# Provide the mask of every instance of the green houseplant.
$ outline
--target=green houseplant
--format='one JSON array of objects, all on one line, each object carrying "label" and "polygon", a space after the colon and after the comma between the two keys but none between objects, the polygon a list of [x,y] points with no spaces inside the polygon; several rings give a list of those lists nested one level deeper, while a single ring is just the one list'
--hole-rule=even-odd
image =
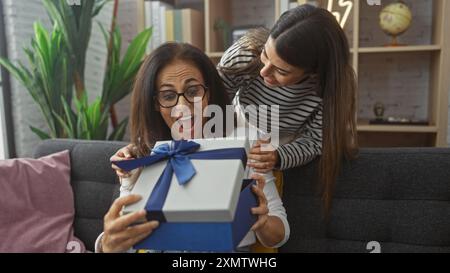
[{"label": "green houseplant", "polygon": [[[147,29],[138,34],[132,41],[122,59],[120,58],[121,46],[121,36],[120,31],[116,26],[113,18],[113,30],[109,33],[101,27],[108,50],[108,58],[101,96],[89,105],[87,98],[84,81],[85,59],[91,33],[93,19],[109,0],[82,1],[82,4],[69,6],[64,0],[43,0],[44,5],[53,23],[53,30],[49,34],[39,22],[34,24],[34,37],[31,42],[31,47],[23,49],[29,61],[28,67],[19,62],[16,66],[8,60],[1,58],[0,62],[27,90],[39,106],[49,129],[48,133],[31,126],[31,130],[42,139],[53,138],[71,138],[105,140],[122,140],[128,121],[128,117],[115,125],[112,132],[108,136],[108,126],[110,118],[110,109],[130,92],[133,80],[140,66],[152,33],[152,29]],[[118,8],[115,0],[115,8]]]}]

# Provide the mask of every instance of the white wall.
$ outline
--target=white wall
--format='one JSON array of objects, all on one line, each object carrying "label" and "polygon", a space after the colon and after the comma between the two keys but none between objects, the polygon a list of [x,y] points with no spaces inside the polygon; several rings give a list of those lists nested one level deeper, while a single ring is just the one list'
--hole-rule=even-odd
[{"label": "white wall", "polygon": [[113,6],[113,2],[111,1],[102,9],[101,13],[96,16],[93,21],[91,36],[86,56],[85,75],[85,83],[90,103],[96,98],[101,96],[104,75],[107,58],[107,45],[98,23],[99,21],[107,31],[109,31],[112,18]]},{"label": "white wall", "polygon": [[[30,44],[30,40],[33,35],[33,22],[40,19],[43,24],[49,27],[49,21],[40,0],[20,1],[4,0],[4,15],[8,48],[8,56],[10,60],[15,61],[19,60],[24,63],[27,63],[26,56],[22,52],[22,47]],[[45,129],[46,127],[41,115],[38,107],[33,100],[24,87],[18,83],[15,78],[11,77],[11,97],[13,122],[15,143],[16,143],[16,151],[18,156],[28,156],[32,155],[33,147],[38,143],[38,138],[30,132],[29,125],[32,123],[34,127]]]}]

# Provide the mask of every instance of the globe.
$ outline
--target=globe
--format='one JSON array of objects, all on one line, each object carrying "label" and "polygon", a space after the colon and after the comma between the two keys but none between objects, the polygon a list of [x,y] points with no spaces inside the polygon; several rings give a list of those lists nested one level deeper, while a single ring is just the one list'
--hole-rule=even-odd
[{"label": "globe", "polygon": [[393,37],[393,41],[392,45],[398,45],[397,41],[397,37],[407,31],[411,24],[412,20],[412,13],[409,7],[405,3],[401,1],[397,1],[397,2],[390,4],[383,8],[380,14],[380,26],[383,31],[389,35]]}]

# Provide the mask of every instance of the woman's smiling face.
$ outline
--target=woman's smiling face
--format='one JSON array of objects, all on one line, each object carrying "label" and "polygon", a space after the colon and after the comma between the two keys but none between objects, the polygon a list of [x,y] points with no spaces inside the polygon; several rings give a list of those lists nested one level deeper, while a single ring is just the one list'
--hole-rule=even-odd
[{"label": "woman's smiling face", "polygon": [[263,77],[265,84],[271,87],[276,87],[287,86],[295,84],[301,81],[305,74],[305,71],[302,69],[291,65],[282,60],[278,55],[276,51],[275,42],[270,36],[261,53],[260,59],[264,65],[260,72],[261,77]]},{"label": "woman's smiling face", "polygon": [[[157,96],[156,101],[159,102],[156,106],[166,124],[171,130],[173,139],[184,139],[201,138],[203,125],[206,123],[206,118],[203,118],[203,110],[209,105],[209,93],[206,88],[203,76],[199,69],[192,63],[181,60],[175,60],[167,65],[158,73],[157,80]],[[204,94],[203,99],[199,96],[195,96],[198,102],[194,103],[190,102],[186,98],[194,97],[195,94]],[[165,101],[171,101],[176,100],[176,92],[178,95],[178,101],[177,105],[167,104],[163,107]],[[185,96],[180,96],[183,92]]]}]

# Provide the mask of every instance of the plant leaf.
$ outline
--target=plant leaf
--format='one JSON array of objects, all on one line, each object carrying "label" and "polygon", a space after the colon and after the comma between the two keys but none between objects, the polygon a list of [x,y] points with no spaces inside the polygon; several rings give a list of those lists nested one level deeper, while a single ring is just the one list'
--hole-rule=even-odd
[{"label": "plant leaf", "polygon": [[72,134],[75,138],[76,132],[76,128],[74,125],[76,121],[75,119],[76,119],[75,115],[63,96],[61,96],[61,99],[64,110],[65,115],[69,129],[72,133]]},{"label": "plant leaf", "polygon": [[125,134],[128,123],[129,118],[125,118],[114,130],[110,135],[108,139],[108,140],[113,141],[122,141]]},{"label": "plant leaf", "polygon": [[109,2],[113,1],[111,0],[96,0],[94,6],[94,8],[92,13],[92,17],[94,17],[98,15],[103,7]]},{"label": "plant leaf", "polygon": [[46,133],[41,130],[36,128],[32,126],[29,126],[30,130],[33,132],[42,140],[50,139],[51,137]]},{"label": "plant leaf", "polygon": [[132,75],[134,70],[138,67],[143,58],[145,54],[146,48],[152,34],[152,28],[150,28],[145,30],[140,33],[134,38],[130,44],[124,57],[121,64],[121,72],[124,76],[122,77],[127,78]]},{"label": "plant leaf", "polygon": [[65,120],[59,115],[55,112],[53,112],[54,115],[57,120],[61,126],[64,130],[64,131],[69,138],[74,139],[75,137],[75,132],[72,130],[71,129]]}]

